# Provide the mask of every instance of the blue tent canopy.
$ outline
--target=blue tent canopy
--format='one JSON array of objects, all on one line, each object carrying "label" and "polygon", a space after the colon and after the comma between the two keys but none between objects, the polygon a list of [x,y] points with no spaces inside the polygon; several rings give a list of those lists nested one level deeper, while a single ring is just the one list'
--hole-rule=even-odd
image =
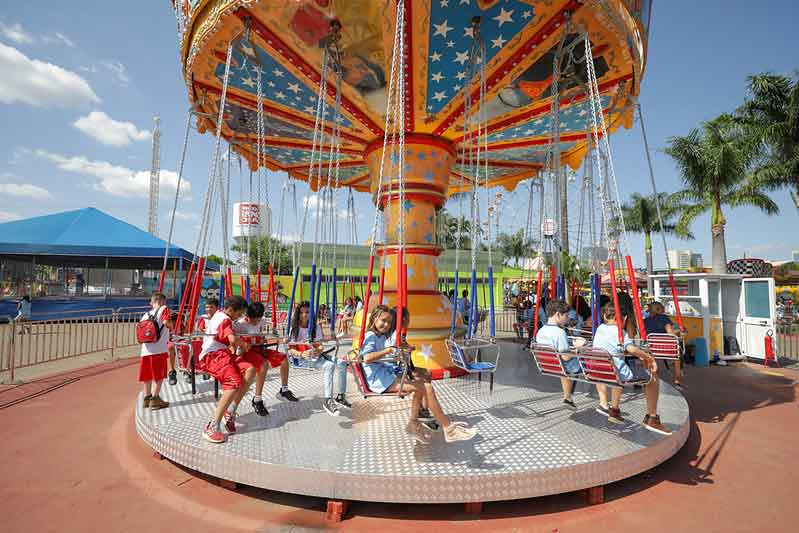
[{"label": "blue tent canopy", "polygon": [[[51,264],[85,266],[105,264],[107,259],[111,268],[127,268],[160,269],[166,245],[165,241],[93,207],[69,211],[0,224],[0,255],[32,257],[40,264]],[[194,254],[172,244],[169,251],[169,259],[191,261]],[[208,264],[207,268],[212,269],[217,266]]]}]

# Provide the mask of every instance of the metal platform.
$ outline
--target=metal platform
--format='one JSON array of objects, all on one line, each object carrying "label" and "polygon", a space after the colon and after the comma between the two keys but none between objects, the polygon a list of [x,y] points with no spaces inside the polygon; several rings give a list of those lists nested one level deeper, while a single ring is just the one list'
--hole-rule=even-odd
[{"label": "metal platform", "polygon": [[240,408],[241,429],[223,445],[207,443],[200,433],[211,415],[214,404],[212,381],[199,382],[199,394],[192,398],[188,385],[164,386],[162,395],[172,406],[157,412],[141,409],[141,398],[137,398],[136,425],[140,437],[157,452],[181,465],[222,479],[278,491],[343,500],[418,503],[481,502],[535,497],[600,486],[646,471],[671,457],[686,441],[689,431],[689,410],[685,399],[668,384],[662,383],[659,409],[662,422],[675,432],[669,438],[649,432],[640,425],[646,411],[642,389],[624,394],[621,410],[628,423],[614,426],[593,409],[597,404],[594,388],[578,383],[575,399],[579,411],[573,412],[562,407],[559,380],[539,375],[530,356],[514,343],[503,343],[502,366],[495,376],[495,392],[489,393],[488,381],[478,382],[476,377],[449,379],[434,382],[445,412],[478,428],[479,434],[473,441],[446,445],[441,432],[435,434],[431,444],[420,444],[404,432],[410,399],[359,397],[350,375],[349,396],[354,408],[334,418],[321,409],[321,372],[292,370],[289,386],[301,401],[294,403],[277,401],[278,373],[271,369],[263,397],[271,414],[263,419],[252,412],[249,395]]}]

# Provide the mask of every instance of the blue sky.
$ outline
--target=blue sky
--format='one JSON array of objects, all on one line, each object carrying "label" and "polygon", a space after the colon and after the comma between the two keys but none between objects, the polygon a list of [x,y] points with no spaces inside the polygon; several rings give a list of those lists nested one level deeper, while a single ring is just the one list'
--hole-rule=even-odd
[{"label": "blue sky", "polygon": [[[179,73],[175,22],[167,0],[125,4],[79,0],[49,3],[38,0],[0,7],[0,61],[3,73],[0,85],[0,213],[1,221],[90,206],[96,207],[144,228],[148,219],[146,190],[150,161],[150,132],[154,113],[162,117],[162,178],[159,227],[163,237],[167,228],[187,104],[185,87]],[[659,151],[671,135],[683,135],[702,121],[735,108],[744,99],[746,75],[763,71],[790,72],[799,67],[795,30],[799,9],[791,0],[768,0],[756,6],[743,0],[705,1],[655,1],[648,64],[640,99],[643,106],[660,190],[673,191],[679,187],[679,177],[671,161]],[[747,255],[776,260],[787,259],[799,246],[795,230],[799,219],[786,191],[773,195],[783,211],[771,219],[750,208],[728,211],[727,241],[729,258]],[[180,202],[176,243],[192,248],[213,144],[211,136],[192,134],[185,176],[191,184],[190,194]],[[613,153],[622,199],[634,192],[649,193],[646,164],[638,127],[612,137]],[[695,241],[671,242],[674,247],[694,249],[710,260],[710,221],[706,215],[694,222]],[[355,199],[363,217],[358,223],[361,240],[365,238],[374,212],[365,194]],[[637,264],[643,264],[643,239],[630,235],[630,247]],[[276,207],[284,177],[275,173],[270,188],[272,205]],[[508,198],[515,207],[524,203],[522,192]],[[656,245],[656,265],[663,264],[662,248]],[[508,231],[520,227],[508,219],[502,226]],[[221,253],[221,242],[216,238],[215,252]],[[239,195],[234,183],[233,196]]]}]

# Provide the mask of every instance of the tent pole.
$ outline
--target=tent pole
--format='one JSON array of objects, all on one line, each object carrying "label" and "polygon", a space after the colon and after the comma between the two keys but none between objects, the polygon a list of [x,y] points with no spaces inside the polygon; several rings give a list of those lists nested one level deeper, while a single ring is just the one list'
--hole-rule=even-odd
[{"label": "tent pole", "polygon": [[105,259],[105,281],[104,294],[104,298],[107,299],[109,294],[110,278],[109,280],[110,275],[109,266],[109,259],[107,256]]}]

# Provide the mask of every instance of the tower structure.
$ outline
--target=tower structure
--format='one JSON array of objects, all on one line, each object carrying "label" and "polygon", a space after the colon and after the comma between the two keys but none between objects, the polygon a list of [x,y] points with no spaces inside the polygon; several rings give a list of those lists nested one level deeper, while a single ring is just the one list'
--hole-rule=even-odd
[{"label": "tower structure", "polygon": [[160,181],[160,116],[154,116],[154,128],[152,138],[152,150],[151,169],[149,187],[148,232],[157,236],[158,201]]}]

